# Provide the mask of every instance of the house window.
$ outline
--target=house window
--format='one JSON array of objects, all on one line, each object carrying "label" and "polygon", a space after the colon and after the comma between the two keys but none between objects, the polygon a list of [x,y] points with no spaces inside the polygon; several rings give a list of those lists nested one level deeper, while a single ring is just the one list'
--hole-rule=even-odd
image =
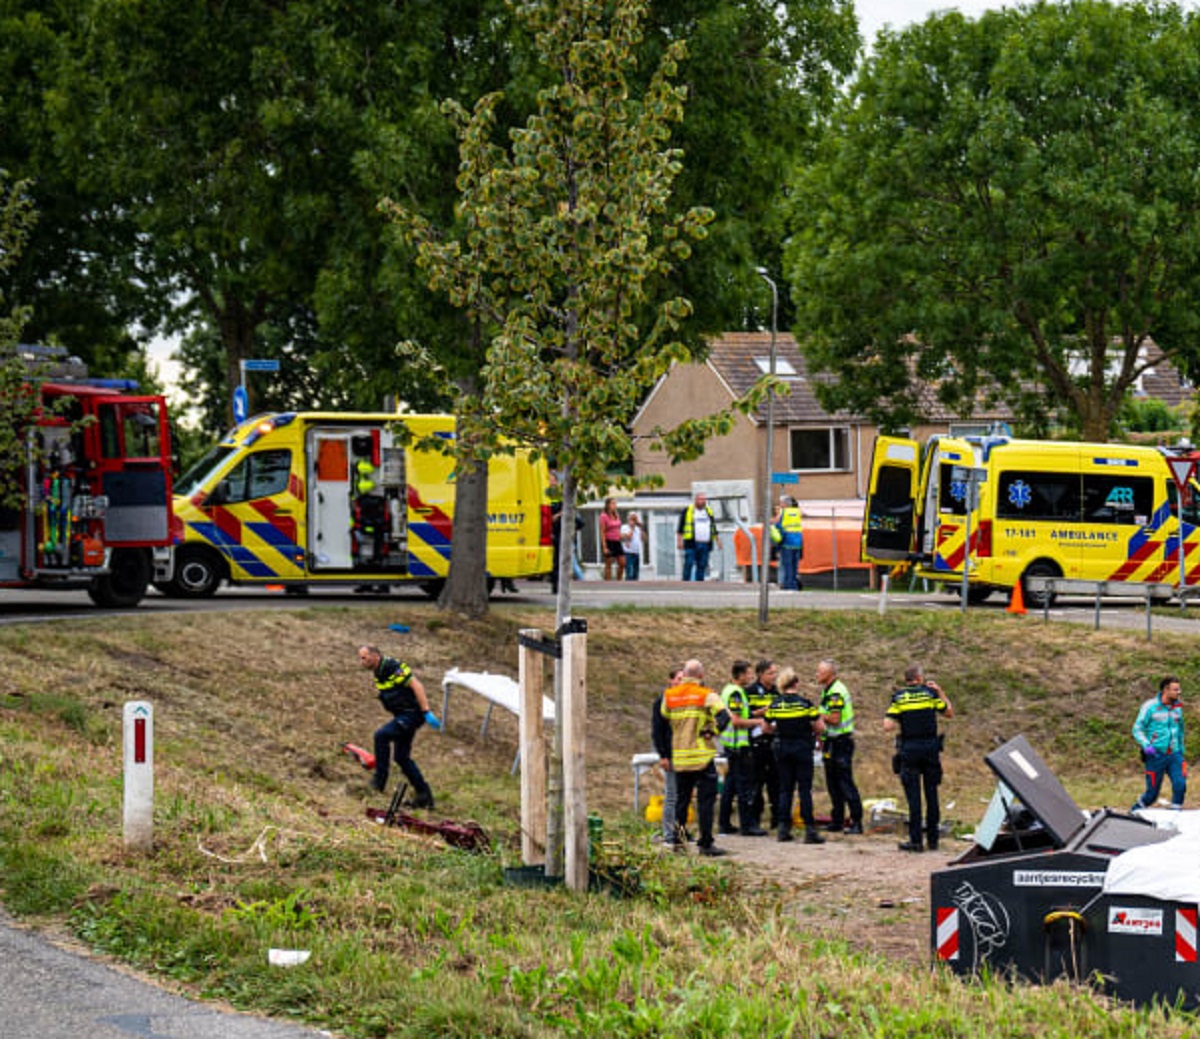
[{"label": "house window", "polygon": [[826,428],[794,429],[789,430],[790,450],[790,469],[795,470],[845,470],[849,469],[850,445],[849,429],[843,427]]}]

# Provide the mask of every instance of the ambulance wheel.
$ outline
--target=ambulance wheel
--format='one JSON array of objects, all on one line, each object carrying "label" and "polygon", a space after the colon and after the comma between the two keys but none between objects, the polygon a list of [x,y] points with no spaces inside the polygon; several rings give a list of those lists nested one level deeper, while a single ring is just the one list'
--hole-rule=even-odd
[{"label": "ambulance wheel", "polygon": [[211,597],[216,591],[225,576],[224,562],[212,552],[204,548],[195,546],[186,546],[176,551],[174,575],[169,585],[173,596],[181,598],[198,598]]},{"label": "ambulance wheel", "polygon": [[445,581],[440,579],[421,582],[419,586],[422,592],[429,598],[435,600],[439,598],[444,587]]},{"label": "ambulance wheel", "polygon": [[[969,585],[967,593],[967,601],[969,605],[979,605],[986,601],[991,595],[994,589],[988,586],[974,585]],[[961,597],[961,586],[956,592]]]},{"label": "ambulance wheel", "polygon": [[1056,600],[1056,594],[1029,590],[1028,579],[1032,577],[1062,577],[1061,571],[1052,562],[1041,560],[1033,563],[1025,570],[1022,576],[1022,590],[1024,603],[1027,608],[1045,609],[1053,606]]},{"label": "ambulance wheel", "polygon": [[141,549],[119,549],[113,551],[110,561],[110,573],[93,580],[88,590],[89,597],[99,606],[107,608],[135,608],[145,595],[152,576],[152,567],[148,553]]}]

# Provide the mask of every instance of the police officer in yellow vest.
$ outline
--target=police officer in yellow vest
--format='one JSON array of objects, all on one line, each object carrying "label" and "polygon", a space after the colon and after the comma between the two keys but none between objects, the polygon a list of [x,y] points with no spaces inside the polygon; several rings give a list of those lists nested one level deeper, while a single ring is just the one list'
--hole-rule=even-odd
[{"label": "police officer in yellow vest", "polygon": [[[750,661],[736,660],[731,667],[731,680],[721,691],[721,699],[730,714],[730,724],[719,736],[722,753],[726,759],[727,768],[718,811],[718,832],[723,835],[765,836],[768,832],[755,824],[752,804],[754,765],[750,741],[750,732],[762,724],[751,717],[750,703],[746,690],[754,673]],[[739,829],[733,828],[731,818],[733,799],[737,797]]]},{"label": "police officer in yellow vest", "polygon": [[[830,832],[863,833],[863,805],[853,776],[854,736],[854,711],[851,696],[845,684],[837,676],[836,666],[830,659],[819,661],[816,670],[816,681],[821,690],[820,707],[826,728],[822,743],[822,753],[827,788],[831,799],[831,822],[827,828]],[[846,826],[847,808],[851,822]]]},{"label": "police officer in yellow vest", "polygon": [[781,590],[800,590],[798,570],[803,551],[803,516],[795,498],[790,496],[785,496],[777,513],[774,524],[779,534],[779,561],[778,582]]}]

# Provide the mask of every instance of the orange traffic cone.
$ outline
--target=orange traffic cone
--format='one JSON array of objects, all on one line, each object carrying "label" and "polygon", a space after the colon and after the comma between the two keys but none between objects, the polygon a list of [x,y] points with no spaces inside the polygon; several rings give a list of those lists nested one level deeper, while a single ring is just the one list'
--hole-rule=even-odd
[{"label": "orange traffic cone", "polygon": [[374,769],[376,762],[375,756],[366,750],[352,743],[347,742],[342,744],[341,749],[352,757],[356,759],[365,770],[370,770]]},{"label": "orange traffic cone", "polygon": [[1023,599],[1022,581],[1019,578],[1013,585],[1010,601],[1005,612],[1016,615],[1025,615],[1027,612]]}]

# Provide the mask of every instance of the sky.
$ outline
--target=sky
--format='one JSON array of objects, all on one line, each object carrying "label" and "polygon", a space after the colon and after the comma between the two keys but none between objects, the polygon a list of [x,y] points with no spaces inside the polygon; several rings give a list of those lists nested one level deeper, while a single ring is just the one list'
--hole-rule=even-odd
[{"label": "sky", "polygon": [[936,11],[957,10],[969,17],[974,17],[986,10],[1000,8],[1006,4],[981,0],[962,0],[958,2],[930,3],[919,0],[855,0],[855,8],[859,19],[860,33],[868,43],[873,39],[878,30],[886,26],[896,29],[900,29],[914,22],[922,21],[927,15]]}]

